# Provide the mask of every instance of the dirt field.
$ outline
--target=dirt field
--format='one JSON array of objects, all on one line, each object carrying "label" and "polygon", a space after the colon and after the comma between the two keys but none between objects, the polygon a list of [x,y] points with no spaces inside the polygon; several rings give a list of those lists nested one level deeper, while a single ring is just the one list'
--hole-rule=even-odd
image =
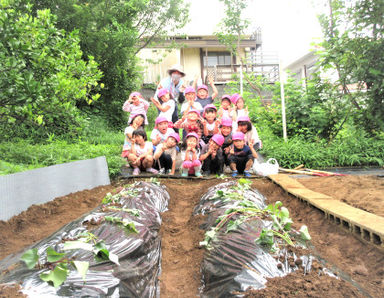
[{"label": "dirt field", "polygon": [[[266,289],[249,294],[250,297],[301,297],[305,296],[322,297],[329,295],[336,297],[360,297],[365,296],[384,297],[384,251],[358,238],[342,228],[328,222],[320,212],[302,203],[294,197],[287,194],[279,187],[266,179],[254,179],[252,186],[260,191],[268,199],[268,203],[280,200],[289,209],[296,228],[306,224],[312,237],[313,254],[320,256],[328,262],[327,268],[337,267],[340,271],[339,275],[351,280],[361,288],[362,292],[345,280],[310,274],[304,277],[301,271],[287,277],[270,280]],[[162,297],[196,297],[200,286],[201,274],[199,269],[204,253],[198,244],[203,238],[204,233],[198,226],[204,221],[203,217],[192,217],[192,210],[208,187],[223,182],[223,180],[185,180],[163,179],[160,182],[166,185],[171,197],[169,211],[163,214],[163,221],[161,229],[162,239],[162,275],[160,276]],[[65,224],[98,206],[105,194],[121,184],[117,183],[115,185],[88,190],[62,197],[41,206],[33,206],[28,210],[6,222],[0,221],[0,259],[25,247],[51,234]],[[373,212],[384,207],[381,200],[378,204],[375,198],[383,199],[383,180],[374,176],[366,177],[357,181],[349,177],[329,177],[311,178],[301,182],[311,189],[330,195],[344,193],[348,193],[348,200],[353,198],[352,185],[358,185],[360,190],[373,189],[379,192],[374,195],[367,195],[362,201],[357,199],[360,203],[359,208]],[[0,288],[0,297],[15,297],[15,290]],[[123,180],[122,185],[133,180]],[[319,191],[321,186],[325,191]]]}]

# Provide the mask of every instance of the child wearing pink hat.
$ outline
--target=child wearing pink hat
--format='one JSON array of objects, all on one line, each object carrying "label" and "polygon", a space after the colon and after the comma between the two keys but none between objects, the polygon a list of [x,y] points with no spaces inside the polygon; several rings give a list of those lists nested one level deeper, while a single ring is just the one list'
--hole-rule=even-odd
[{"label": "child wearing pink hat", "polygon": [[200,152],[199,147],[199,136],[195,132],[187,133],[183,146],[185,149],[181,153],[181,158],[183,162],[181,169],[181,176],[186,178],[189,174],[193,174],[197,177],[202,177],[201,170],[201,163],[199,159]]},{"label": "child wearing pink hat", "polygon": [[156,146],[161,143],[165,141],[169,135],[170,134],[174,132],[174,130],[173,129],[169,127],[167,118],[166,118],[162,116],[158,116],[155,121],[155,127],[152,131],[150,137],[151,140],[153,145]]},{"label": "child wearing pink hat", "polygon": [[250,118],[247,116],[241,116],[237,118],[237,131],[238,131],[242,132],[245,136],[245,142],[248,146],[253,147],[256,151],[262,148],[262,142],[259,137],[256,129],[252,124]]},{"label": "child wearing pink hat", "polygon": [[234,122],[237,122],[237,118],[243,116],[248,116],[248,108],[249,107],[245,106],[245,102],[243,98],[240,94],[236,93],[231,96],[231,101],[234,106],[232,118]]},{"label": "child wearing pink hat", "polygon": [[203,108],[200,103],[196,102],[196,93],[195,88],[191,87],[193,86],[189,86],[185,88],[184,92],[186,101],[182,104],[180,112],[183,115],[193,109],[198,110],[200,114],[202,112]]},{"label": "child wearing pink hat", "polygon": [[253,155],[252,151],[249,146],[245,145],[244,136],[243,132],[235,132],[232,136],[233,145],[231,147],[229,154],[229,159],[230,167],[232,171],[232,177],[237,177],[239,173],[243,173],[245,177],[250,177],[251,175],[249,171],[252,167],[253,163]]},{"label": "child wearing pink hat", "polygon": [[203,84],[198,86],[197,85],[197,84],[198,76],[196,76],[194,81],[192,85],[195,88],[197,86],[197,94],[196,102],[200,103],[203,108],[205,108],[208,104],[212,104],[214,100],[218,94],[218,91],[211,76],[208,77],[209,83],[211,87],[213,92],[211,96],[209,96],[208,88],[207,86]]},{"label": "child wearing pink hat", "polygon": [[230,145],[232,144],[232,133],[233,127],[232,129],[233,122],[231,118],[223,118],[221,119],[220,130],[220,134],[223,135],[224,139],[224,144],[223,142],[222,148],[224,156],[224,164],[229,167],[229,162],[228,158],[230,149]]},{"label": "child wearing pink hat", "polygon": [[161,104],[159,101],[152,97],[151,100],[160,112],[158,116],[161,117],[165,117],[169,123],[169,127],[173,128],[172,116],[174,112],[175,108],[175,101],[172,99],[170,99],[170,93],[168,89],[164,88],[163,88],[158,91],[157,96],[162,102]]},{"label": "child wearing pink hat", "polygon": [[205,106],[203,116],[203,131],[202,140],[207,144],[212,136],[215,134],[219,133],[219,128],[220,122],[221,121],[216,118],[217,114],[217,109],[213,104],[209,104]]},{"label": "child wearing pink hat", "polygon": [[223,153],[221,147],[224,142],[224,137],[220,134],[214,134],[207,145],[206,143],[202,148],[199,159],[202,163],[203,161],[202,168],[204,175],[216,174],[220,175],[223,171],[224,162],[224,158]]},{"label": "child wearing pink hat", "polygon": [[128,123],[130,123],[134,115],[141,114],[145,116],[145,122],[146,126],[148,124],[147,115],[146,116],[149,105],[149,102],[144,99],[142,95],[138,92],[132,92],[129,96],[128,100],[126,100],[124,104],[122,109],[126,112],[129,112],[130,114],[128,121]]},{"label": "child wearing pink hat", "polygon": [[197,134],[200,139],[203,133],[203,125],[201,121],[201,118],[200,113],[198,110],[192,109],[183,115],[183,118],[178,120],[174,125],[174,128],[178,129],[180,128],[184,129],[185,134],[189,134],[189,133],[193,132]]},{"label": "child wearing pink hat", "polygon": [[174,132],[169,134],[165,142],[158,145],[154,154],[154,159],[159,165],[160,170],[160,174],[164,174],[175,175],[176,162],[177,152],[176,146],[180,141],[180,136]]},{"label": "child wearing pink hat", "polygon": [[232,118],[232,107],[231,96],[226,94],[222,96],[221,100],[221,104],[218,112],[218,116],[220,119],[224,117],[227,118]]}]

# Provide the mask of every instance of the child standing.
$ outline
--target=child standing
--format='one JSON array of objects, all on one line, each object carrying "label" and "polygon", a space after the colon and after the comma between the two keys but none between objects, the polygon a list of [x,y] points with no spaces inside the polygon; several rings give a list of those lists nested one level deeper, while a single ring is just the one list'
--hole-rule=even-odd
[{"label": "child standing", "polygon": [[165,117],[169,123],[169,127],[173,128],[172,116],[174,112],[175,108],[175,101],[172,99],[170,99],[170,94],[168,90],[164,88],[163,88],[158,91],[157,97],[162,101],[162,105],[157,99],[151,98],[151,100],[160,112],[158,116],[161,117]]},{"label": "child standing", "polygon": [[150,137],[151,140],[153,145],[156,146],[161,143],[164,142],[171,133],[174,133],[174,130],[171,128],[169,128],[169,124],[168,119],[162,116],[158,116],[155,121],[155,127],[152,131]]},{"label": "child standing", "polygon": [[145,124],[147,125],[148,123],[146,114],[149,106],[149,104],[142,96],[139,92],[132,92],[129,96],[128,100],[125,102],[122,109],[125,111],[130,113],[129,120],[128,118],[128,122],[129,124],[134,115],[140,114],[144,115],[145,119]]},{"label": "child standing", "polygon": [[159,172],[152,167],[153,163],[153,147],[152,143],[147,141],[147,136],[144,130],[134,130],[132,136],[133,136],[132,141],[131,151],[128,157],[129,162],[134,169],[132,175],[139,175],[141,171],[145,171],[153,174],[157,174]]},{"label": "child standing", "polygon": [[[207,86],[203,84],[198,86],[197,89],[197,95],[196,102],[200,103],[203,108],[210,103],[211,105],[218,94],[218,91],[211,76],[208,77],[209,83],[213,91],[212,95],[210,97],[209,95]],[[195,79],[192,85],[193,88],[195,88],[197,84],[198,77],[195,77]]]},{"label": "child standing", "polygon": [[232,135],[233,146],[231,146],[230,153],[229,157],[230,167],[232,171],[232,177],[236,177],[240,173],[244,173],[244,177],[251,177],[250,170],[253,164],[253,155],[251,150],[249,146],[245,145],[244,136],[243,132],[237,132]]},{"label": "child standing", "polygon": [[231,96],[229,95],[223,95],[221,99],[221,105],[218,112],[218,116],[220,119],[225,117],[226,118],[232,118],[232,109]]},{"label": "child standing", "polygon": [[224,137],[219,134],[214,134],[209,141],[209,143],[203,146],[199,159],[203,163],[202,167],[203,173],[207,175],[214,174],[220,174],[223,172],[224,160],[222,149],[220,148],[224,142]]},{"label": "child standing", "polygon": [[209,104],[205,106],[203,116],[204,120],[203,121],[203,134],[202,138],[205,143],[208,143],[209,140],[213,135],[218,133],[219,131],[220,120],[216,119],[217,111],[216,107],[211,104]]},{"label": "child standing", "polygon": [[188,133],[184,142],[184,146],[186,149],[182,151],[181,156],[183,163],[182,162],[181,175],[182,177],[186,177],[190,174],[194,174],[197,177],[201,177],[202,175],[200,171],[201,169],[201,163],[199,159],[200,152],[198,142],[199,144],[199,138],[197,134],[193,132]]},{"label": "child standing", "polygon": [[179,135],[174,132],[170,133],[165,142],[158,145],[154,154],[154,159],[158,161],[160,166],[160,174],[165,174],[169,173],[170,176],[175,174],[177,151],[176,147],[180,140]]},{"label": "child standing", "polygon": [[200,114],[202,112],[203,108],[200,103],[196,102],[196,92],[194,88],[190,86],[187,86],[184,92],[186,101],[182,104],[181,109],[181,114],[183,115],[193,109],[198,110]]},{"label": "child standing", "polygon": [[[145,125],[144,122],[145,120],[144,115],[140,114],[136,115],[133,115],[131,122],[130,122],[128,127],[126,127],[124,133],[125,137],[124,141],[123,150],[121,155],[123,158],[127,158],[127,161],[130,153],[132,142],[132,138],[133,138],[132,134],[134,130],[140,129],[144,130]],[[130,164],[126,165],[129,166],[129,165]]]},{"label": "child standing", "polygon": [[237,118],[243,116],[248,116],[248,109],[245,105],[245,101],[244,101],[243,97],[236,93],[231,96],[231,102],[233,103],[234,107],[232,118],[235,123],[237,122]]}]

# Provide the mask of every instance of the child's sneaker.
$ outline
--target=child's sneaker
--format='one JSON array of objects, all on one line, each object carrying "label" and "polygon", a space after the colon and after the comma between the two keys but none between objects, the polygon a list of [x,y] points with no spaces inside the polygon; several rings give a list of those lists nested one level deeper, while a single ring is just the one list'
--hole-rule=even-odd
[{"label": "child's sneaker", "polygon": [[237,177],[238,175],[238,171],[237,170],[232,172],[232,177]]},{"label": "child's sneaker", "polygon": [[195,172],[195,176],[198,177],[202,177],[202,175],[200,171],[196,171],[198,172]]},{"label": "child's sneaker", "polygon": [[251,177],[252,176],[250,172],[248,171],[244,171],[244,176],[247,177]]},{"label": "child's sneaker", "polygon": [[147,172],[154,174],[158,174],[158,170],[155,169],[151,167],[152,168],[147,168],[146,171]]},{"label": "child's sneaker", "polygon": [[188,177],[188,172],[182,172],[181,175],[181,177]]},{"label": "child's sneaker", "polygon": [[166,174],[166,172],[165,168],[161,168],[159,172],[160,175],[162,175]]},{"label": "child's sneaker", "polygon": [[140,174],[140,170],[137,166],[137,168],[133,168],[135,169],[133,170],[132,175],[136,175],[135,176]]}]

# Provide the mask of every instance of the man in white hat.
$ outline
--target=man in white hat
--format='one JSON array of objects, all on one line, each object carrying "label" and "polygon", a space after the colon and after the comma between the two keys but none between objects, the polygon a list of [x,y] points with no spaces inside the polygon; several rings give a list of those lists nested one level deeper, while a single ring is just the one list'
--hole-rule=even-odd
[{"label": "man in white hat", "polygon": [[182,78],[185,74],[181,65],[175,64],[166,71],[170,75],[162,79],[157,88],[155,95],[157,98],[157,94],[160,89],[165,88],[170,92],[171,99],[175,100],[176,105],[175,106],[175,110],[172,116],[172,123],[176,122],[178,119],[178,103],[182,103],[184,101],[184,97],[183,92],[185,88],[184,82]]}]

